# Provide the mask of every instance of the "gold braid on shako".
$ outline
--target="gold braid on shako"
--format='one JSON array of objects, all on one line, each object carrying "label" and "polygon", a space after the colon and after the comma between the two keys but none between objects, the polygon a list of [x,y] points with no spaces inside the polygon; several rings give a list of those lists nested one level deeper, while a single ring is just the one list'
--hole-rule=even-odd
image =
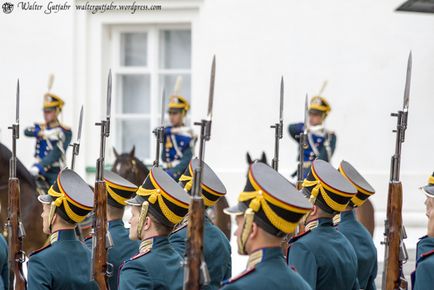
[{"label": "gold braid on shako", "polygon": [[159,167],[153,167],[142,185],[138,189],[134,198],[126,201],[127,204],[141,207],[141,211],[137,231],[139,240],[146,217],[150,213],[161,223],[168,227],[172,227],[180,222],[188,212],[190,197],[180,185],[175,181],[163,170]]},{"label": "gold braid on shako", "polygon": [[241,253],[245,252],[245,245],[251,232],[253,221],[265,231],[272,235],[279,237],[283,237],[288,234],[294,232],[301,218],[312,209],[312,205],[308,201],[289,181],[269,166],[260,162],[256,162],[249,167],[247,182],[243,192],[240,193],[237,206],[225,209],[225,213],[237,215],[244,214],[245,219],[241,236],[239,240],[239,249]]},{"label": "gold braid on shako", "polygon": [[316,159],[312,164],[311,170],[302,184],[304,192],[310,197],[309,199],[311,203],[317,205],[325,211],[331,214],[338,213],[344,211],[350,201],[357,193],[357,189],[332,166],[328,162]]},{"label": "gold braid on shako", "polygon": [[78,174],[73,171],[68,169],[64,169],[59,173],[55,182],[48,191],[48,194],[39,196],[38,198],[40,202],[51,205],[49,217],[50,225],[55,213],[59,214],[64,220],[72,224],[74,224],[82,222],[93,208],[94,194],[90,187]]},{"label": "gold braid on shako", "polygon": [[[225,195],[227,191],[224,185],[212,169],[203,161],[202,177],[201,188],[201,193],[204,203],[206,207],[211,207],[215,205],[221,197]],[[180,183],[189,194],[191,194],[192,187],[193,183],[194,170],[198,168],[200,163],[199,158],[195,158],[190,161],[189,165],[182,176],[178,179]]]},{"label": "gold braid on shako", "polygon": [[138,189],[138,187],[134,184],[115,173],[110,171],[104,171],[104,179],[106,186],[106,190],[108,194],[107,197],[108,197],[107,202],[110,205],[117,208],[122,208],[127,205],[126,201],[131,198]]}]

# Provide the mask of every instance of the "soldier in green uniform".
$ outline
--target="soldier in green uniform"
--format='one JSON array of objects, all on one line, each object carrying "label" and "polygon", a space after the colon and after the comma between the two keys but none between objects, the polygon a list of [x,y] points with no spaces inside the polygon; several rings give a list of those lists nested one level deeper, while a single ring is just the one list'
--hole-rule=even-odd
[{"label": "soldier in green uniform", "polygon": [[160,289],[181,290],[183,286],[183,273],[182,258],[169,243],[168,236],[176,223],[177,225],[187,213],[190,201],[189,195],[163,170],[159,167],[153,167],[143,184],[138,190],[135,198],[126,201],[132,208],[132,216],[130,222],[131,226],[129,235],[131,240],[141,240],[139,254],[126,261],[120,269],[119,284],[119,289],[125,290],[132,289]]},{"label": "soldier in green uniform", "polygon": [[349,163],[345,161],[341,161],[339,168],[339,172],[352,183],[357,190],[357,194],[351,199],[347,207],[347,209],[340,213],[340,220],[338,226],[338,230],[349,240],[353,247],[357,256],[358,264],[358,280],[361,289],[370,290],[376,289],[375,280],[377,273],[377,251],[371,236],[365,227],[356,219],[355,215],[354,208],[362,205],[369,197],[375,193],[374,189],[356,169]]},{"label": "soldier in green uniform", "polygon": [[[213,224],[208,216],[205,216],[203,249],[204,257],[209,273],[211,279],[210,283],[206,289],[218,289],[220,285],[221,281],[231,278],[231,250],[229,241],[223,232]],[[222,182],[207,164],[203,162],[201,191],[205,206],[210,207],[214,206],[220,198],[226,194],[226,189]],[[170,242],[177,252],[184,256],[185,254],[187,231],[188,217],[186,216],[169,237]],[[190,195],[194,177],[194,171],[199,165],[199,161],[196,157],[190,163],[184,174],[180,178],[180,183]]]},{"label": "soldier in green uniform", "polygon": [[425,206],[426,204],[426,215],[428,218],[427,235],[426,235],[420,239],[417,245],[416,256],[416,268],[411,277],[413,290],[419,290],[432,289],[434,284],[434,210],[434,172],[433,175],[429,177],[428,184],[422,188],[426,196]]},{"label": "soldier in green uniform", "polygon": [[302,217],[311,210],[312,206],[282,175],[264,163],[256,162],[249,167],[247,182],[243,192],[239,194],[238,205],[225,209],[226,214],[235,215],[238,227],[236,233],[239,253],[243,255],[250,255],[246,270],[238,276],[222,283],[222,289],[226,290],[249,289],[257,290],[271,289],[276,290],[283,289],[312,289],[297,272],[286,266],[281,247],[281,243],[284,236],[294,231]]},{"label": "soldier in green uniform", "polygon": [[307,215],[305,227],[307,231],[290,239],[287,257],[289,265],[295,267],[300,274],[309,284],[314,289],[347,289],[360,289],[357,277],[357,256],[350,242],[333,225],[333,216],[345,210],[349,202],[357,192],[356,188],[326,161],[317,159],[312,164],[311,170],[303,184],[303,192],[308,196],[313,205],[313,210]]},{"label": "soldier in green uniform", "polygon": [[[107,208],[108,230],[112,238],[113,246],[108,251],[108,262],[113,265],[113,271],[112,275],[109,279],[110,290],[118,289],[118,273],[120,265],[126,260],[138,253],[140,243],[137,241],[129,239],[129,230],[125,228],[122,218],[123,218],[127,199],[131,198],[133,194],[137,191],[138,187],[115,173],[108,171],[104,171],[104,179],[106,184],[107,196]],[[91,237],[86,239],[86,244],[90,250],[92,248],[92,241]]]},{"label": "soldier in green uniform", "polygon": [[6,241],[2,234],[1,236],[0,234],[0,273],[1,277],[0,282],[0,289],[8,289],[9,280],[8,265],[8,246]]},{"label": "soldier in green uniform", "polygon": [[65,169],[60,172],[56,181],[51,187],[46,195],[40,195],[38,198],[43,205],[42,220],[43,218],[43,232],[50,235],[49,244],[41,249],[34,252],[29,256],[28,269],[28,289],[36,290],[41,289],[66,289],[71,290],[98,289],[96,282],[90,281],[91,253],[82,242],[79,241],[75,233],[75,229],[76,223],[83,221],[88,213],[92,210],[94,199],[94,194],[86,182],[77,174],[73,170]]}]

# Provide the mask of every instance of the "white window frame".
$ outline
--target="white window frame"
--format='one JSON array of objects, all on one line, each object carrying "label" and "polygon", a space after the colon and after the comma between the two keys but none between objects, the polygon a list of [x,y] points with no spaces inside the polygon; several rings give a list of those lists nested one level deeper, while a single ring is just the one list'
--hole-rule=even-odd
[{"label": "white window frame", "polygon": [[[110,60],[114,82],[112,90],[113,94],[112,124],[115,124],[120,120],[141,120],[150,119],[151,136],[152,129],[158,126],[160,122],[161,106],[161,93],[159,85],[161,74],[171,75],[190,74],[190,80],[192,80],[191,67],[190,63],[190,69],[164,69],[160,68],[160,31],[165,30],[188,30],[192,31],[190,22],[183,24],[153,24],[115,25],[111,27],[111,37],[110,41],[111,49],[111,53]],[[137,75],[150,74],[150,107],[149,114],[143,114],[119,113],[117,108],[119,95],[118,96],[117,83],[118,77],[124,75]],[[148,49],[147,52],[147,67],[140,66],[134,67],[129,67],[121,66],[121,33],[135,33],[146,32]],[[152,164],[155,157],[155,139],[151,137],[149,157],[143,160],[147,164]],[[117,147],[118,134],[122,134],[118,130],[116,125],[113,125],[113,139]],[[168,97],[172,92],[173,88],[166,88],[166,105],[168,101]],[[189,119],[186,119],[186,123],[189,123]],[[122,148],[123,150],[130,150],[127,148]],[[136,134],[140,134],[139,130]]]}]

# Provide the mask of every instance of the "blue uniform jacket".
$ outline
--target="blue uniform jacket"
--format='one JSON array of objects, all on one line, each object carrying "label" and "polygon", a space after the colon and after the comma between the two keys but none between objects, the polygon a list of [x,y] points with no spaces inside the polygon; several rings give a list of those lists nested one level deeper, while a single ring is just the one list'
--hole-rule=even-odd
[{"label": "blue uniform jacket", "polygon": [[416,256],[416,268],[411,277],[413,290],[418,290],[433,289],[434,287],[434,237],[424,236],[419,241],[417,245]]},{"label": "blue uniform jacket", "polygon": [[249,260],[248,269],[236,277],[222,283],[222,290],[243,290],[247,289],[252,290],[292,290],[308,290],[312,288],[303,279],[299,274],[285,264],[285,261],[280,247],[274,248],[263,248],[251,254],[250,256],[257,255],[259,254],[259,257],[255,257],[256,262],[252,266]]},{"label": "blue uniform jacket", "polygon": [[[205,289],[218,289],[222,281],[231,278],[231,249],[229,241],[222,231],[218,228],[206,217],[204,227],[204,243],[203,248],[205,261],[207,265],[211,280],[210,284]],[[184,257],[185,253],[187,233],[187,223],[184,223],[181,227],[177,229],[169,236],[169,240],[174,249],[182,256]]]},{"label": "blue uniform jacket", "polygon": [[29,257],[28,266],[28,290],[50,289],[87,290],[98,289],[97,283],[90,281],[91,261],[91,253],[84,244],[77,239],[74,230],[61,230],[51,235],[50,245],[32,253]]},{"label": "blue uniform jacket", "polygon": [[176,180],[183,174],[189,163],[192,157],[193,153],[194,140],[193,131],[189,128],[184,126],[180,127],[175,127],[169,126],[165,128],[163,139],[162,159],[166,171],[170,175]]},{"label": "blue uniform jacket", "polygon": [[370,290],[376,289],[375,280],[377,273],[377,251],[371,236],[364,226],[357,221],[353,210],[340,213],[340,222],[338,225],[338,230],[349,240],[353,247],[357,256],[358,264],[358,280],[361,289]]},{"label": "blue uniform jacket", "polygon": [[[119,280],[119,289],[124,290],[149,290],[153,289],[164,290],[181,290],[183,287],[183,273],[182,258],[171,246],[166,236],[152,237],[151,246],[144,251],[128,260],[121,266]],[[149,239],[145,241],[149,242]]]},{"label": "blue uniform jacket", "polygon": [[349,241],[333,226],[333,222],[331,218],[319,218],[317,227],[291,239],[289,242],[288,254],[287,256],[289,265],[294,267],[313,289],[324,290],[360,289],[357,278],[357,257]]},{"label": "blue uniform jacket", "polygon": [[[329,162],[335,150],[336,146],[336,141],[337,139],[335,133],[327,130],[323,130],[322,132],[313,133],[309,132],[308,135],[308,147],[304,151],[304,179],[310,171],[311,162],[317,158]],[[288,131],[290,136],[299,143],[299,136],[304,130],[304,123],[296,123],[288,125]]]},{"label": "blue uniform jacket", "polygon": [[47,178],[47,182],[51,185],[55,180],[60,170],[64,165],[66,151],[71,141],[72,136],[72,132],[70,129],[60,125],[56,127],[49,127],[44,124],[35,123],[34,127],[25,128],[24,134],[29,137],[36,137],[35,152],[34,156],[37,161],[34,165],[38,168],[40,174]]}]

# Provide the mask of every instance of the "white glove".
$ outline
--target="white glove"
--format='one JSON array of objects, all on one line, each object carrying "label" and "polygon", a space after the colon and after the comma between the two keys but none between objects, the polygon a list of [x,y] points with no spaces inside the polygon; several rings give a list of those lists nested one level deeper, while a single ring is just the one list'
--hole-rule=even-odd
[{"label": "white glove", "polygon": [[29,170],[30,173],[34,176],[38,176],[39,174],[39,170],[36,166],[32,166]]}]

